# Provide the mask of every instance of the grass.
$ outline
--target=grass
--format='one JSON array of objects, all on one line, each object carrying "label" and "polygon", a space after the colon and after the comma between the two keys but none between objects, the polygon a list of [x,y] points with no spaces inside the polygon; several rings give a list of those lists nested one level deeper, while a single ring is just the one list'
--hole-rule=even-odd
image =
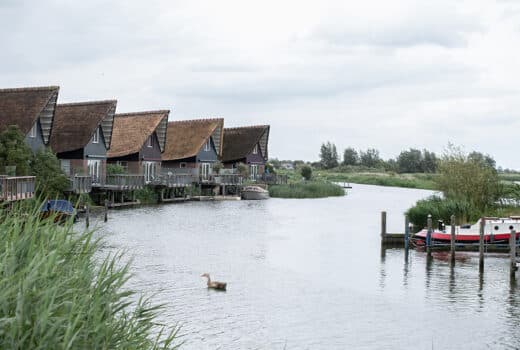
[{"label": "grass", "polygon": [[122,263],[122,254],[111,255],[100,261],[93,257],[99,255],[100,243],[93,239],[92,232],[78,234],[72,232],[72,222],[58,227],[52,219],[42,220],[39,216],[39,205],[23,203],[15,206],[11,211],[0,210],[0,308],[0,349],[173,349],[177,330],[159,325],[156,320],[162,306],[152,306],[147,299],[140,298],[138,302],[135,292],[124,288],[129,276],[129,265]]},{"label": "grass", "polygon": [[320,181],[310,181],[308,182],[293,183],[285,185],[273,185],[269,186],[269,193],[271,197],[286,198],[321,198],[335,196],[343,196],[344,192],[343,188],[333,183]]},{"label": "grass", "polygon": [[384,173],[385,172],[375,173],[370,172],[362,173],[350,173],[336,172],[324,170],[318,170],[313,173],[317,179],[336,182],[343,182],[384,186],[436,190],[435,178],[436,174],[406,174]]}]

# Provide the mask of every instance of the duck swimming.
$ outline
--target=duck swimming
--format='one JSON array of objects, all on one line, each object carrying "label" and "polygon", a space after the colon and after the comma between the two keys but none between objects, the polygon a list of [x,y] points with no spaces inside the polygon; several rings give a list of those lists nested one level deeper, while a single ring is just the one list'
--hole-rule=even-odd
[{"label": "duck swimming", "polygon": [[210,275],[207,273],[205,273],[200,276],[202,277],[206,277],[207,279],[207,286],[209,289],[213,289],[217,290],[226,291],[226,289],[227,283],[223,282],[213,281],[211,281]]}]

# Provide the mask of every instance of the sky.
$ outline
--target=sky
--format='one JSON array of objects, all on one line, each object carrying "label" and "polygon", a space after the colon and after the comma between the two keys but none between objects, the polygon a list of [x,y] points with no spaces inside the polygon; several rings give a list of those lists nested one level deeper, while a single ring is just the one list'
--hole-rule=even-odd
[{"label": "sky", "polygon": [[424,148],[441,154],[450,142],[469,151],[475,150],[492,155],[501,167],[520,169],[520,155],[517,149],[520,136],[520,0],[369,0],[273,1],[221,0],[217,1],[153,0],[142,1],[0,0],[0,88],[59,85],[61,103],[116,98],[119,112],[170,109],[170,120],[223,117],[227,127],[261,124],[271,124],[269,156],[284,159],[318,160],[320,144],[327,141],[335,142],[340,153],[347,147],[358,149],[377,148],[384,159],[396,157],[404,148]]}]

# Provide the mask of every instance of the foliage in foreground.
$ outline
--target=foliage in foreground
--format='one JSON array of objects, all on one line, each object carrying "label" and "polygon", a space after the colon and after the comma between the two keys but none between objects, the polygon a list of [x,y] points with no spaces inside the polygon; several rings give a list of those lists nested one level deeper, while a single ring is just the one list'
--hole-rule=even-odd
[{"label": "foliage in foreground", "polygon": [[65,192],[69,186],[69,181],[67,177],[61,169],[59,161],[54,153],[47,149],[38,151],[33,157],[31,164],[31,171],[32,175],[36,176],[36,186],[38,195],[41,195],[50,198],[56,198],[63,197]]},{"label": "foliage in foreground", "polygon": [[95,261],[94,256],[101,246],[93,238],[92,233],[73,234],[71,222],[59,227],[50,220],[39,220],[37,204],[30,208],[15,207],[10,213],[0,212],[0,320],[0,348],[5,349],[173,349],[177,328],[167,329],[155,321],[162,306],[151,306],[148,300],[141,298],[135,305],[135,292],[123,288],[129,277],[128,265],[121,265],[121,255],[112,255],[101,261]]},{"label": "foliage in foreground", "polygon": [[335,196],[343,196],[344,192],[343,188],[335,184],[328,182],[313,182],[303,182],[294,184],[280,185],[273,185],[269,186],[269,193],[271,197],[286,198],[319,198]]}]

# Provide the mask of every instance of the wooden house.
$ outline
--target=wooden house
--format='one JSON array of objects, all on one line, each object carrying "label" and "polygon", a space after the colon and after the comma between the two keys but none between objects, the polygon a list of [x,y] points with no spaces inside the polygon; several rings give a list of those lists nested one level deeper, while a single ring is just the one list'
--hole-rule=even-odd
[{"label": "wooden house", "polygon": [[77,103],[58,104],[56,108],[53,131],[51,135],[51,147],[60,161],[62,169],[73,181],[73,185],[78,184],[78,188],[73,187],[74,192],[88,192],[88,182],[95,186],[104,184],[106,177],[106,167],[107,151],[110,147],[111,143],[114,117],[117,104],[117,100],[108,100]]},{"label": "wooden house", "polygon": [[150,183],[160,175],[161,159],[161,155],[165,149],[166,137],[168,122],[169,110],[159,110],[157,111],[151,111],[120,114],[116,114],[114,120],[112,140],[111,146],[108,152],[108,162],[121,165],[125,169],[128,174],[139,175],[143,175],[146,183]]},{"label": "wooden house", "polygon": [[25,136],[26,142],[34,152],[47,146],[49,142],[54,119],[56,103],[59,91],[59,86],[50,86],[48,87],[39,87],[0,89],[0,131],[6,130],[9,125],[16,125]]},{"label": "wooden house", "polygon": [[175,121],[169,122],[167,135],[166,148],[162,156],[162,162],[163,172],[178,174],[190,174],[202,181],[210,181],[213,172],[212,166],[215,162],[219,161],[222,154],[222,149],[223,127],[224,122],[223,118],[215,118],[211,119],[206,119]]},{"label": "wooden house", "polygon": [[223,151],[222,161],[225,168],[236,168],[239,163],[242,163],[248,167],[248,173],[253,180],[265,173],[265,164],[268,159],[268,144],[270,127],[267,125],[260,125],[258,126],[252,126],[232,128],[224,128]]}]

